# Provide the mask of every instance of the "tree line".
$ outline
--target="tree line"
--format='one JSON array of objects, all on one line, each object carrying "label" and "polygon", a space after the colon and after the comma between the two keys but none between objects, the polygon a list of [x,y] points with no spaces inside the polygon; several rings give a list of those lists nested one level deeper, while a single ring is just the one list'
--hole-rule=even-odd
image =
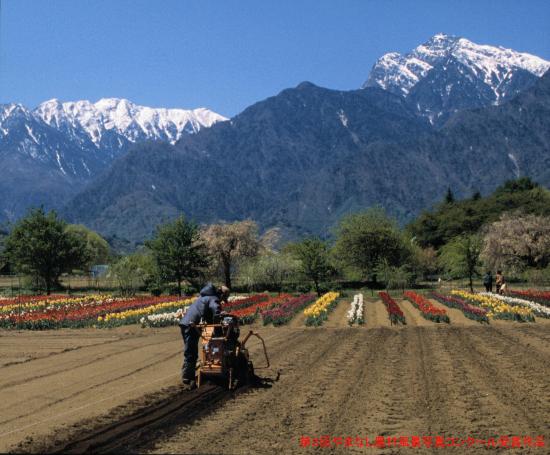
[{"label": "tree line", "polygon": [[278,229],[270,229],[261,235],[258,225],[250,220],[200,226],[182,216],[168,223],[158,226],[153,236],[140,251],[120,257],[113,256],[107,242],[96,233],[80,225],[69,225],[54,212],[36,208],[14,225],[10,232],[0,236],[1,257],[17,272],[31,277],[36,288],[49,292],[60,287],[60,276],[76,269],[86,271],[94,264],[110,263],[109,275],[117,282],[120,293],[131,294],[140,289],[156,294],[167,292],[179,294],[195,292],[206,279],[222,280],[229,288],[236,286],[250,290],[292,290],[304,292],[314,289],[318,294],[337,286],[336,282],[343,280],[379,287],[404,288],[420,281],[444,275],[450,278],[469,277],[470,287],[483,268],[494,270],[501,269],[514,274],[526,274],[532,280],[550,278],[550,192],[525,178],[505,183],[485,199],[477,192],[469,199],[456,201],[450,188],[440,203],[403,228],[378,207],[344,216],[335,228],[331,240],[310,237],[282,245]]}]

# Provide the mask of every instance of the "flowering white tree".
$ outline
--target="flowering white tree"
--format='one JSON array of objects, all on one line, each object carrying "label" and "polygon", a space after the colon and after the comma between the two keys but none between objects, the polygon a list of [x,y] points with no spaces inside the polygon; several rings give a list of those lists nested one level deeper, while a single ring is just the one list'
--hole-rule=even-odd
[{"label": "flowering white tree", "polygon": [[482,258],[485,264],[493,268],[499,268],[512,271],[521,271],[528,267],[544,268],[550,263],[550,217],[546,217],[534,215],[519,215],[511,213],[501,215],[501,219],[489,225],[485,230],[483,241]]}]

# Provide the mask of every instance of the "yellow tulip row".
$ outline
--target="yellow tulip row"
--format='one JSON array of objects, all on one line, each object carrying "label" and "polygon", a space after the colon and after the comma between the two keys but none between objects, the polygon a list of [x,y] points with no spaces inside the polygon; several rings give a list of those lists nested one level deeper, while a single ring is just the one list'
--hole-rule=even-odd
[{"label": "yellow tulip row", "polygon": [[451,293],[458,296],[478,303],[483,307],[487,308],[488,310],[487,316],[494,318],[506,313],[520,316],[529,319],[533,318],[533,313],[531,309],[525,307],[513,306],[507,304],[500,300],[493,297],[468,292],[459,290],[453,290]]},{"label": "yellow tulip row", "polygon": [[21,309],[34,308],[38,309],[42,307],[55,306],[76,305],[80,304],[98,302],[104,302],[109,299],[114,300],[110,294],[91,294],[83,297],[77,297],[54,299],[35,300],[18,304],[5,305],[0,307],[0,312],[9,312],[16,309],[23,308]]},{"label": "yellow tulip row", "polygon": [[152,305],[142,308],[130,310],[125,311],[117,313],[110,313],[102,317],[98,317],[98,322],[107,322],[111,320],[122,320],[134,317],[147,315],[155,313],[160,310],[164,310],[168,308],[175,307],[184,307],[191,304],[195,298],[190,298],[181,300],[168,302]]},{"label": "yellow tulip row", "polygon": [[330,304],[341,295],[337,292],[328,292],[315,301],[316,302],[304,310],[304,315],[307,317],[315,317],[319,316],[322,312],[326,312]]}]

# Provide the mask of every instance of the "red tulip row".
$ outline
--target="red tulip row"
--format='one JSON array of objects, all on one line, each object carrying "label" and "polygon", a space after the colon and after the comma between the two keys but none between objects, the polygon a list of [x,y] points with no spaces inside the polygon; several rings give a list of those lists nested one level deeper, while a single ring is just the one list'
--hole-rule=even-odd
[{"label": "red tulip row", "polygon": [[421,313],[424,318],[436,322],[444,322],[449,323],[450,321],[445,309],[441,309],[434,306],[431,302],[421,295],[416,293],[412,291],[404,291],[404,297],[412,303]]},{"label": "red tulip row", "polygon": [[229,312],[233,312],[238,309],[246,308],[257,303],[268,301],[267,300],[271,297],[267,294],[258,294],[248,297],[231,301],[223,304],[223,311]]},{"label": "red tulip row", "polygon": [[289,322],[297,312],[303,309],[316,299],[316,294],[305,294],[290,299],[272,309],[261,312],[264,325],[272,323],[275,326],[283,325]]},{"label": "red tulip row", "polygon": [[116,300],[109,298],[102,302],[92,301],[88,304],[69,305],[47,308],[41,311],[25,312],[20,313],[13,311],[5,315],[0,315],[0,327],[11,328],[34,329],[39,329],[37,330],[67,327],[76,328],[94,325],[98,317],[103,316],[109,313],[114,313],[134,309],[141,308],[166,302],[177,301],[180,297],[142,297],[125,300]]},{"label": "red tulip row", "polygon": [[533,290],[527,289],[529,290],[509,290],[508,294],[516,297],[523,298],[536,302],[542,305],[550,307],[550,291],[543,291]]},{"label": "red tulip row", "polygon": [[406,324],[405,317],[402,311],[397,304],[390,295],[386,292],[379,292],[380,297],[386,306],[390,321],[392,325],[400,323]]},{"label": "red tulip row", "polygon": [[36,296],[24,295],[12,298],[0,298],[0,307],[4,306],[13,305],[24,305],[32,302],[36,302],[53,301],[61,299],[65,299],[68,297],[63,295],[52,294],[48,296],[40,295]]},{"label": "red tulip row", "polygon": [[[267,300],[252,304],[244,308],[229,312],[233,315],[238,316],[242,324],[248,324],[254,322],[257,317],[260,313],[260,311],[269,309],[277,306],[283,303],[292,298],[291,294],[282,294],[275,297],[269,298],[269,295]],[[225,306],[223,311],[226,311]]]},{"label": "red tulip row", "polygon": [[462,311],[465,316],[473,320],[480,322],[489,322],[487,315],[487,311],[485,309],[471,305],[467,303],[463,300],[457,297],[453,296],[449,296],[440,294],[436,292],[432,292],[432,297],[439,302],[451,308],[456,308]]}]

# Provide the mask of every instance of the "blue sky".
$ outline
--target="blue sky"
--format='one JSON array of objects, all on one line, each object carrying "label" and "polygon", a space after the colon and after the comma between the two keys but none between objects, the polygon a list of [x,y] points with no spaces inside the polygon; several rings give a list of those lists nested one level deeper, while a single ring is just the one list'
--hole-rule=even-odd
[{"label": "blue sky", "polygon": [[334,89],[355,89],[362,84],[376,59],[388,51],[406,52],[440,31],[466,37],[478,43],[500,45],[535,54],[550,60],[550,1],[546,0],[460,0],[405,0],[401,1],[309,0],[249,1],[245,0],[2,0],[2,11],[0,35],[0,102],[19,102],[31,107],[53,97],[63,100],[89,99],[94,101],[102,97],[124,97],[143,105],[191,108],[204,106],[228,116],[234,115],[253,103],[306,80]]}]

